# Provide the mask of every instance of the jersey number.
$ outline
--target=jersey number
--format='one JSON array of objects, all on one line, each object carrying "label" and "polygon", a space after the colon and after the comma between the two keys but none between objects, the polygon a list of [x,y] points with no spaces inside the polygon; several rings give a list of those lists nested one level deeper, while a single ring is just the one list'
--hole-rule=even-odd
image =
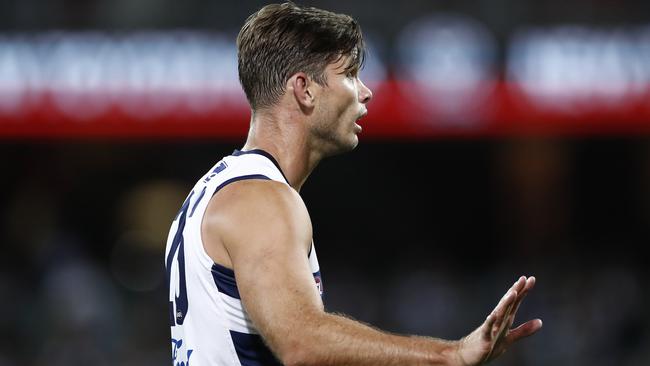
[{"label": "jersey number", "polygon": [[170,326],[182,325],[188,309],[188,303],[186,283],[185,272],[184,243],[183,233],[186,221],[188,210],[192,196],[194,195],[194,190],[183,204],[177,217],[178,221],[178,225],[177,230],[174,236],[170,251],[166,259],[166,266],[168,285],[168,289],[172,290],[171,277],[172,265],[177,252],[176,260],[178,268],[178,292],[175,296],[175,301],[169,301],[169,316]]},{"label": "jersey number", "polygon": [[[184,239],[183,234],[191,200],[195,192],[193,190],[183,204],[177,217],[178,223],[177,230],[173,238],[172,244],[166,260],[166,267],[168,287],[171,292],[171,273],[175,255],[178,253],[176,257],[178,272],[178,291],[175,295],[174,301],[169,301],[169,316],[170,326],[182,325],[187,314],[188,308],[188,301],[185,272]],[[204,181],[207,182],[212,178],[227,168],[226,162],[221,162]],[[192,217],[199,203],[206,193],[206,187],[205,185],[196,200],[188,217]]]}]

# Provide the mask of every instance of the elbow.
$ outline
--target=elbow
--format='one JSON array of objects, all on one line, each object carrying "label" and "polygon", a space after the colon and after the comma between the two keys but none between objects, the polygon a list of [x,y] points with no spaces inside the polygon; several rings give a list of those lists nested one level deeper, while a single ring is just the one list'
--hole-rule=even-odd
[{"label": "elbow", "polygon": [[278,357],[282,364],[286,366],[313,366],[322,365],[323,361],[317,346],[318,343],[313,335],[308,335],[301,332],[296,332],[290,336],[285,338],[279,348]]},{"label": "elbow", "polygon": [[289,351],[291,352],[286,352],[281,358],[281,363],[285,366],[307,366],[308,364],[304,358],[296,352]]},{"label": "elbow", "polygon": [[286,366],[314,366],[319,364],[315,357],[316,353],[312,348],[313,347],[307,339],[303,340],[289,341],[284,350],[280,353],[279,357],[282,364]]},{"label": "elbow", "polygon": [[318,363],[309,350],[302,348],[297,348],[286,351],[282,356],[281,359],[282,364],[286,366],[314,366],[318,365]]},{"label": "elbow", "polygon": [[315,324],[321,324],[325,321],[323,312],[310,312],[302,311],[300,321],[291,322],[279,332],[272,332],[267,339],[279,361],[286,366],[317,366],[326,363],[327,354],[320,346],[323,340],[321,336],[322,328]]}]

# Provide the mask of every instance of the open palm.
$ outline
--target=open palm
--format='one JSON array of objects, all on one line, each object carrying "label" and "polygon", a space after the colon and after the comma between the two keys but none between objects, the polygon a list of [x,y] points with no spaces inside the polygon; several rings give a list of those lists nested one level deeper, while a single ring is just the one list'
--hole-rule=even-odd
[{"label": "open palm", "polygon": [[525,296],[535,286],[535,277],[528,277],[522,276],[513,285],[503,297],[481,326],[460,341],[458,347],[458,366],[480,365],[488,362],[504,353],[509,346],[519,340],[535,333],[542,327],[542,321],[538,319],[531,320],[514,329],[511,329],[518,308]]}]

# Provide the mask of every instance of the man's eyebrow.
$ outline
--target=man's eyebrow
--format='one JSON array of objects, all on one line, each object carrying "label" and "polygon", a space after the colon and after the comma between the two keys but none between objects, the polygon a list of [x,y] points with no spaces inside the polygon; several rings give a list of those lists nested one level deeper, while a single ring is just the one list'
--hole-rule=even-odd
[{"label": "man's eyebrow", "polygon": [[341,57],[348,57],[342,71],[341,70],[341,74],[346,74],[351,72],[357,74],[361,68],[361,65],[359,57],[359,50],[356,48],[346,56]]}]

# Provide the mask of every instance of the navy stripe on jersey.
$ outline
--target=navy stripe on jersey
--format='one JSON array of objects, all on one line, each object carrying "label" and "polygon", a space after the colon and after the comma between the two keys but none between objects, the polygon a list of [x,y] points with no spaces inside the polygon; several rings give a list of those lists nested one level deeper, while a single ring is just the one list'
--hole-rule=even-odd
[{"label": "navy stripe on jersey", "polygon": [[192,217],[198,205],[205,194],[207,187],[208,186],[204,186],[192,209],[190,214],[189,217]]},{"label": "navy stripe on jersey", "polygon": [[[211,271],[214,281],[219,291],[235,299],[241,299],[236,284],[233,270],[230,269],[215,263],[214,262]],[[246,175],[232,178],[225,181],[216,188],[213,195],[227,185],[242,180],[257,179],[270,180],[270,178],[266,176],[258,174],[253,175]]]},{"label": "navy stripe on jersey", "polygon": [[213,193],[213,195],[215,194],[224,187],[232,183],[243,180],[258,179],[267,180],[271,180],[270,178],[264,175],[259,174],[255,174],[253,175],[246,175],[232,178],[225,181],[217,187]]},{"label": "navy stripe on jersey", "polygon": [[[211,271],[214,281],[219,291],[235,299],[241,299],[235,281],[234,272],[230,269],[215,263],[214,262]],[[213,195],[229,184],[242,180],[257,179],[270,180],[270,178],[266,176],[258,174],[253,175],[246,175],[232,178],[225,181],[216,188]]]},{"label": "navy stripe on jersey", "polygon": [[215,263],[214,262],[211,271],[212,275],[215,283],[219,292],[223,293],[233,298],[237,299],[241,299],[240,296],[235,279],[234,272],[233,270],[220,265]]},{"label": "navy stripe on jersey", "polygon": [[[213,263],[211,270],[212,275],[218,291],[233,298],[241,300],[236,281],[234,271],[231,269],[216,263]],[[322,280],[320,271],[319,271],[312,274],[322,295]]]},{"label": "navy stripe on jersey", "polygon": [[250,150],[244,151],[236,150],[231,154],[234,156],[239,156],[249,154],[256,154],[261,155],[265,157],[271,161],[277,168],[280,172],[288,185],[290,183],[289,182],[285,175],[276,159],[269,153],[261,149],[252,149],[254,150]]},{"label": "navy stripe on jersey", "polygon": [[275,357],[269,348],[264,343],[261,336],[256,334],[249,334],[237,332],[231,330],[230,332],[236,352],[242,366],[280,366],[282,365]]}]

